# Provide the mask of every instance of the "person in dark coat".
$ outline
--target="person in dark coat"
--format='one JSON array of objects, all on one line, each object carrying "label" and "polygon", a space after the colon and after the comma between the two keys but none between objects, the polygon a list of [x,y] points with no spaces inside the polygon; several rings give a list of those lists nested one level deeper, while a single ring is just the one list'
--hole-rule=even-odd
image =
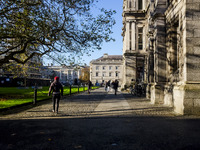
[{"label": "person in dark coat", "polygon": [[115,80],[114,84],[113,82],[113,87],[115,91],[115,95],[117,95],[118,84],[118,80]]},{"label": "person in dark coat", "polygon": [[[54,79],[54,82],[51,83],[49,90],[48,96],[50,96],[52,91],[53,91],[52,96],[53,108],[53,112],[54,112],[58,113],[59,103],[61,96],[63,96],[63,87],[61,83],[59,81],[59,77],[56,76]],[[56,109],[55,107],[56,104]]]},{"label": "person in dark coat", "polygon": [[88,94],[90,94],[90,90],[92,85],[92,83],[89,79],[88,82]]}]

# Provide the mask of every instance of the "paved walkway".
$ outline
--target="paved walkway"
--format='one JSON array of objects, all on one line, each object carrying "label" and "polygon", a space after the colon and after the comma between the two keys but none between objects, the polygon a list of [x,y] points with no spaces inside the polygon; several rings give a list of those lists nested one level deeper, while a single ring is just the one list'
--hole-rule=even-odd
[{"label": "paved walkway", "polygon": [[7,150],[89,150],[170,150],[186,150],[190,149],[195,150],[199,149],[200,145],[199,141],[200,137],[200,121],[199,117],[176,116],[173,112],[172,108],[156,105],[152,105],[149,100],[142,98],[137,98],[125,93],[119,93],[116,97],[113,92],[106,93],[103,88],[101,88],[91,92],[91,94],[83,93],[64,98],[60,104],[59,114],[52,113],[52,105],[51,101],[48,101],[35,107],[24,107],[16,110],[11,114],[0,116],[0,149]]},{"label": "paved walkway", "polygon": [[104,100],[103,99],[99,105],[98,105],[94,111],[94,113],[104,115],[117,115],[123,113],[125,112],[123,111],[127,111],[131,109],[130,105],[129,104],[123,96],[122,94],[115,95],[113,94],[115,93],[111,92],[107,94]]},{"label": "paved walkway", "polygon": [[173,112],[172,108],[166,107],[164,106],[152,105],[149,100],[139,97],[134,97],[128,93],[124,93],[118,92],[118,94],[114,96],[114,92],[105,92],[103,87],[92,91],[90,95],[86,92],[71,96],[72,97],[66,97],[60,101],[59,114],[52,113],[52,104],[50,100],[39,105],[33,108],[25,107],[20,108],[12,114],[4,115],[0,117],[0,119],[33,119],[53,118],[57,117],[66,118],[82,117],[113,116],[122,116],[126,115],[131,116],[166,116],[170,117],[175,115]]}]

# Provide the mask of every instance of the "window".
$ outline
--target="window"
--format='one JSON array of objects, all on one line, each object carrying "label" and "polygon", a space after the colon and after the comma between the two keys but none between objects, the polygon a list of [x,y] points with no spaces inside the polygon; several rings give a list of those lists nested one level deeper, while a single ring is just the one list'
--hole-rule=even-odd
[{"label": "window", "polygon": [[104,66],[102,68],[104,71],[106,67]]},{"label": "window", "polygon": [[142,9],[143,1],[144,0],[138,0],[138,10],[142,10],[143,8]]},{"label": "window", "polygon": [[128,3],[128,8],[131,8],[132,3],[131,0],[129,0]]},{"label": "window", "polygon": [[116,76],[117,78],[119,74],[117,73],[119,72],[116,72]]},{"label": "window", "polygon": [[109,66],[109,70],[112,70],[112,66]]},{"label": "window", "polygon": [[113,76],[112,75],[111,71],[109,74],[109,77]]},{"label": "window", "polygon": [[116,70],[118,70],[118,66],[116,66]]},{"label": "window", "polygon": [[100,75],[98,74],[100,73],[96,72],[96,76]]},{"label": "window", "polygon": [[143,49],[143,27],[138,27],[138,49],[141,50]]},{"label": "window", "polygon": [[96,70],[99,70],[99,66],[96,66]]},{"label": "window", "polygon": [[106,73],[102,73],[102,76],[105,77],[106,75]]}]

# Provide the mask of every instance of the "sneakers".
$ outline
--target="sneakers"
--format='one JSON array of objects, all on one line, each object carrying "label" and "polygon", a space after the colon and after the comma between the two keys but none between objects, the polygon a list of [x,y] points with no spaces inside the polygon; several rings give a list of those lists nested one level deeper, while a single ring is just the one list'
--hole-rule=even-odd
[{"label": "sneakers", "polygon": [[58,111],[52,110],[52,112],[58,114]]}]

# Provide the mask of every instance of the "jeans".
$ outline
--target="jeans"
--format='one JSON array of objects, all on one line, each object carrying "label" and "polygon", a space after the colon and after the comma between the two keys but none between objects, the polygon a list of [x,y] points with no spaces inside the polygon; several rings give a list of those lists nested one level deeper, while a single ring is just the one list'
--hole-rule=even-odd
[{"label": "jeans", "polygon": [[[53,106],[53,111],[56,112],[54,111],[58,112],[59,104],[60,98],[60,94],[53,94],[52,98]],[[55,104],[56,106],[56,111],[55,108]]]}]

